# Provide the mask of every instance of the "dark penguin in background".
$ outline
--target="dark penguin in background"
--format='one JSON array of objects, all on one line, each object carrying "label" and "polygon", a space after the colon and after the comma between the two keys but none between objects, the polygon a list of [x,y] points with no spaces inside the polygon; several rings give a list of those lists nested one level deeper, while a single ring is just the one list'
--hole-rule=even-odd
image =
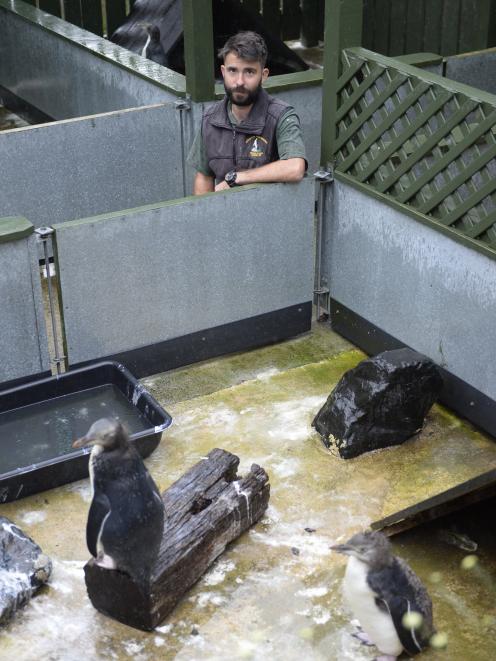
[{"label": "dark penguin in background", "polygon": [[128,434],[122,425],[115,420],[101,419],[92,425],[87,434],[73,443],[74,448],[93,446],[89,461],[89,468],[92,491],[92,500],[88,517],[86,533],[88,549],[99,566],[125,571],[145,589],[149,584],[151,571],[159,550],[164,527],[164,506],[158,489],[135,448],[129,443]]},{"label": "dark penguin in background", "polygon": [[164,51],[160,41],[161,36],[159,27],[152,24],[144,24],[143,27],[146,31],[148,36],[144,46],[141,52],[142,56],[149,59],[154,62],[163,66],[168,66],[168,59]]},{"label": "dark penguin in background", "polygon": [[[362,642],[374,644],[384,656],[380,659],[395,659],[404,651],[411,655],[417,654],[429,644],[429,640],[434,632],[431,599],[421,581],[405,561],[393,555],[391,544],[384,534],[377,532],[358,533],[345,543],[329,547],[333,550],[349,556],[343,584],[343,592],[345,599],[359,621],[364,633],[357,636]],[[415,615],[405,617],[409,612]]]}]

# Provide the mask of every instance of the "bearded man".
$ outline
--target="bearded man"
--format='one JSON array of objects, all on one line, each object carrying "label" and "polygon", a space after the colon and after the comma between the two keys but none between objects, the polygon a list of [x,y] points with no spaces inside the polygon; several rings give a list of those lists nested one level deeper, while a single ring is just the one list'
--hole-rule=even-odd
[{"label": "bearded man", "polygon": [[270,73],[266,67],[267,47],[262,37],[256,33],[245,31],[230,37],[218,54],[223,62],[221,69],[226,94],[223,100],[213,104],[204,111],[201,128],[195,138],[188,157],[188,162],[196,171],[193,190],[195,195],[247,184],[277,182],[297,182],[303,178],[307,166],[299,119],[294,109],[286,103],[267,94],[261,85]]}]

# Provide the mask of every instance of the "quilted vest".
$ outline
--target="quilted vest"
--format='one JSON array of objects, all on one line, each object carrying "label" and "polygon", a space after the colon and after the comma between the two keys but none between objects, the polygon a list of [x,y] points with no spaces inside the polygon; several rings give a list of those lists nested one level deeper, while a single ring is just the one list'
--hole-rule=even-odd
[{"label": "quilted vest", "polygon": [[259,94],[248,116],[242,123],[235,125],[231,124],[228,114],[227,105],[228,101],[227,97],[221,101],[214,104],[204,112],[202,123],[202,135],[210,168],[214,173],[217,181],[223,180],[227,172],[234,170],[239,171],[258,167],[279,159],[276,141],[276,127],[281,114],[289,108],[288,104],[267,94],[266,90],[260,89]]}]

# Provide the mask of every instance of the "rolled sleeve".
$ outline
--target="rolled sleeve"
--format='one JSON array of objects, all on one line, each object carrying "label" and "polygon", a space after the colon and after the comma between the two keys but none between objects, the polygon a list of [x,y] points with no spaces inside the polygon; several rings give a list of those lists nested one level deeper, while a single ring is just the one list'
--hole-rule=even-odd
[{"label": "rolled sleeve", "polygon": [[195,137],[187,157],[187,164],[203,175],[214,177],[214,172],[210,169],[202,136],[201,129],[200,127]]},{"label": "rolled sleeve", "polygon": [[280,118],[276,130],[276,137],[278,153],[281,160],[286,160],[292,158],[303,158],[307,163],[305,148],[299,118],[294,109],[290,107]]}]

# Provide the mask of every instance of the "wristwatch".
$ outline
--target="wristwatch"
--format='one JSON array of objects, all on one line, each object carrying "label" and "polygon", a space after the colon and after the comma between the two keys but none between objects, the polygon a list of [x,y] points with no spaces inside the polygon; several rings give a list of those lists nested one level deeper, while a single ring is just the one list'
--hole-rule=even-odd
[{"label": "wristwatch", "polygon": [[237,172],[233,170],[234,171],[229,171],[225,176],[225,181],[228,185],[231,188],[235,186],[236,186],[236,184]]}]

